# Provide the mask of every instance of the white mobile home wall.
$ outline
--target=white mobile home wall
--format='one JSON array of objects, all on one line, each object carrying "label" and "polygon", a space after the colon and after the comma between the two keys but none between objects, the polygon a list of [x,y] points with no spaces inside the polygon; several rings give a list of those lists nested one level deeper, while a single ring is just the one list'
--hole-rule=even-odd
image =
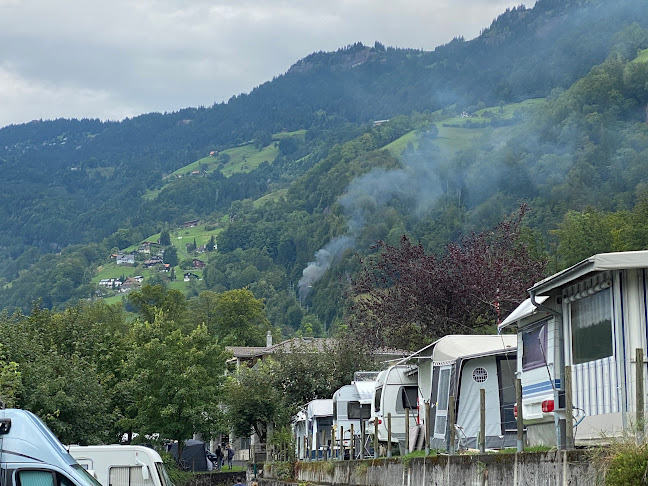
[{"label": "white mobile home wall", "polygon": [[[636,408],[636,370],[635,349],[642,348],[644,355],[644,382],[646,375],[648,276],[648,251],[599,254],[587,259],[534,285],[529,291],[534,300],[545,299],[537,309],[530,300],[518,308],[513,319],[507,318],[503,326],[518,324],[518,342],[522,344],[518,365],[523,387],[523,411],[530,443],[555,446],[565,440],[563,432],[566,411],[561,407],[564,403],[564,363],[570,365],[572,370],[573,415],[575,419],[574,437],[577,445],[585,445],[619,436],[631,430]],[[543,325],[547,328],[547,361],[535,369],[523,369],[528,354],[534,352],[532,343],[524,350],[524,336]],[[552,413],[541,413],[541,401],[553,399],[556,410]],[[520,308],[527,305],[526,313]]]}]

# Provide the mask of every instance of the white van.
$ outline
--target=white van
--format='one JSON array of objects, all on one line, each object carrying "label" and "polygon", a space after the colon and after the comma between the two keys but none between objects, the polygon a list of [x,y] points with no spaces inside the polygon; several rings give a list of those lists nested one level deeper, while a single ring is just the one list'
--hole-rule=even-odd
[{"label": "white van", "polygon": [[116,445],[103,445],[83,446],[73,445],[69,446],[69,454],[84,468],[94,475],[102,486],[173,486],[159,454],[154,450],[144,446],[114,444]]},{"label": "white van", "polygon": [[4,486],[100,486],[96,479],[92,476],[78,464],[47,426],[35,415],[27,410],[15,409],[0,410],[0,483]]}]

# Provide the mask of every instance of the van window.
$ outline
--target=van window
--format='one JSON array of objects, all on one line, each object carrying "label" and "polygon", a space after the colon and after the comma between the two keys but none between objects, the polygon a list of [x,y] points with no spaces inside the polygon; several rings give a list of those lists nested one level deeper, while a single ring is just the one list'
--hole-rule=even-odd
[{"label": "van window", "polygon": [[613,355],[612,330],[611,315],[612,317],[611,290],[607,288],[592,295],[581,298],[571,303],[571,316],[573,363],[578,364],[584,363],[608,357]]},{"label": "van window", "polygon": [[333,403],[333,416],[336,420],[338,417],[338,411],[337,400],[334,400]]},{"label": "van window", "polygon": [[541,367],[546,365],[547,345],[547,332],[546,323],[549,321],[543,321],[541,324],[533,326],[527,330],[522,331],[522,370],[526,371]]},{"label": "van window", "polygon": [[370,404],[361,404],[357,401],[348,402],[347,409],[347,415],[348,419],[367,419],[371,417],[371,411]]},{"label": "van window", "polygon": [[[18,479],[18,486],[75,486],[75,483],[63,474],[42,470],[19,470],[17,475]],[[99,484],[95,482],[90,484]]]},{"label": "van window", "polygon": [[48,471],[36,470],[22,470],[18,472],[19,486],[55,486],[55,477],[54,473]]},{"label": "van window", "polygon": [[418,387],[414,385],[415,386],[401,386],[398,394],[399,398],[396,407],[396,411],[401,413],[405,411],[405,409],[416,409],[418,400]]},{"label": "van window", "polygon": [[380,388],[376,388],[374,396],[374,410],[377,412],[381,411],[380,410],[381,398],[383,387],[378,387]]}]

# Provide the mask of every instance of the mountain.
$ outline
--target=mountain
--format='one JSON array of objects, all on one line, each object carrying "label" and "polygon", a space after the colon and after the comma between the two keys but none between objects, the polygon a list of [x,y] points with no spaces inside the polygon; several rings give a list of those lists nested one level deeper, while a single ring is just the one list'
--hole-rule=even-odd
[{"label": "mountain", "polygon": [[[634,215],[643,199],[646,109],[645,64],[637,53],[648,47],[648,4],[637,0],[539,0],[531,10],[523,6],[505,11],[474,40],[457,39],[430,52],[357,43],[329,53],[312,53],[276,78],[224,103],[163,114],[153,113],[118,122],[61,119],[9,126],[0,130],[0,166],[3,176],[0,206],[5,216],[0,222],[0,307],[28,311],[35,299],[46,307],[58,307],[96,295],[98,267],[106,265],[113,250],[125,250],[166,230],[176,231],[184,221],[201,220],[206,233],[217,235],[218,252],[211,252],[200,283],[182,289],[190,293],[247,286],[266,301],[270,319],[286,331],[322,332],[341,322],[344,309],[343,289],[357,268],[353,252],[366,253],[379,238],[396,244],[404,232],[423,242],[430,251],[442,252],[448,242],[493,225],[526,201],[530,206],[529,237],[559,266],[570,263],[579,251],[566,248],[570,217],[588,210],[599,211],[599,234],[609,234],[607,213]],[[641,234],[636,234],[624,244],[642,246]],[[614,248],[614,241],[596,243]]]}]

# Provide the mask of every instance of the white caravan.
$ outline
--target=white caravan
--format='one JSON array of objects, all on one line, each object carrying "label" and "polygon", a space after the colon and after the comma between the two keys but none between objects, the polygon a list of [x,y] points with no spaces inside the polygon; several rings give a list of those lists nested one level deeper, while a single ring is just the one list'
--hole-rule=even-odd
[{"label": "white caravan", "polygon": [[[480,389],[485,389],[486,423],[486,448],[499,449],[516,446],[516,424],[514,415],[516,356],[516,335],[447,335],[413,354],[407,360],[418,360],[418,384],[422,401],[421,405],[430,404],[430,447],[434,449],[448,449],[450,445],[450,398],[455,397],[455,445],[466,448],[476,448],[480,427]],[[420,413],[422,425],[425,420],[425,411],[421,408]],[[420,435],[419,444],[423,443],[424,436]],[[421,426],[419,433],[424,434],[425,428]]]},{"label": "white caravan", "polygon": [[[597,254],[535,284],[528,290],[530,297],[502,322],[500,328],[517,325],[518,353],[517,367],[522,383],[522,412],[530,445],[562,446],[567,437],[566,428],[567,413],[572,414],[573,434],[576,445],[587,445],[631,432],[636,410],[636,350],[642,348],[644,381],[647,375],[648,320],[648,251]],[[565,411],[565,365],[571,366],[572,410]]]},{"label": "white caravan", "polygon": [[315,399],[307,404],[305,412],[305,422],[307,442],[306,452],[308,457],[312,459],[325,458],[329,450],[330,440],[333,423],[333,399]]},{"label": "white caravan", "polygon": [[0,483],[4,486],[54,486],[58,484],[69,486],[100,486],[96,479],[78,464],[56,437],[38,417],[29,411],[17,409],[5,409],[0,411]]},{"label": "white caravan", "polygon": [[69,451],[79,464],[95,476],[102,486],[173,486],[160,456],[155,450],[144,446],[115,444],[113,445],[103,445],[83,446],[73,445],[69,446]]},{"label": "white caravan", "polygon": [[333,426],[336,432],[336,441],[341,439],[343,448],[349,448],[351,444],[351,427],[353,424],[354,432],[354,436],[360,436],[362,424],[367,420],[371,418],[371,406],[375,385],[375,381],[355,381],[349,385],[345,385],[336,391],[333,396]]},{"label": "white caravan", "polygon": [[372,417],[368,424],[368,434],[375,435],[375,423],[378,422],[378,441],[385,446],[388,440],[388,415],[391,414],[391,443],[404,443],[406,435],[406,414],[409,414],[409,427],[417,425],[418,415],[418,400],[417,367],[409,365],[393,365],[379,373],[375,383],[372,404]]}]

